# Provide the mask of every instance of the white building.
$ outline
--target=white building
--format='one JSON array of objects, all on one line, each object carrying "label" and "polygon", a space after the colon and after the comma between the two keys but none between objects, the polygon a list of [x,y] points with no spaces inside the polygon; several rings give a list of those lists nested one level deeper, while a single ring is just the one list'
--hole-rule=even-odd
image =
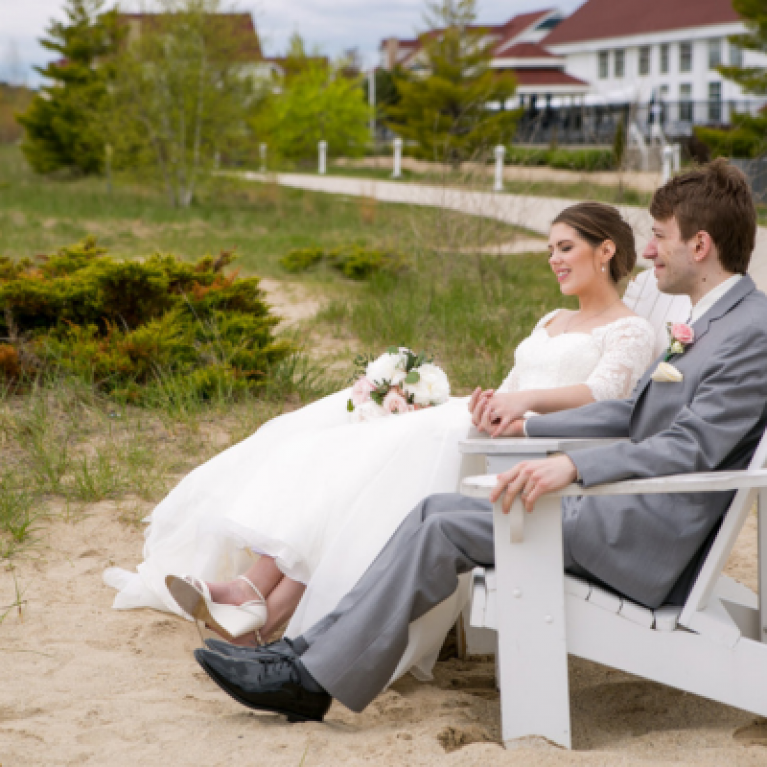
[{"label": "white building", "polygon": [[[501,25],[485,25],[473,27],[474,32],[482,32],[482,41],[493,45],[492,69],[513,74],[517,82],[516,97],[509,106],[514,107],[520,102],[529,105],[542,104],[553,97],[566,98],[582,98],[589,90],[589,84],[581,79],[565,72],[566,58],[552,53],[542,46],[541,41],[563,20],[564,15],[555,8],[518,15]],[[415,72],[425,72],[428,66],[427,58],[423,46],[424,39],[434,35],[439,35],[442,30],[433,30],[413,39],[388,38],[383,40],[380,46],[382,67],[390,70],[397,66]]]},{"label": "white building", "polygon": [[767,66],[767,56],[749,51],[742,51],[728,42],[728,37],[746,32],[745,25],[732,8],[731,0],[587,0],[582,6],[557,26],[541,43],[553,53],[566,59],[566,72],[591,84],[586,104],[614,104],[653,105],[652,111],[662,115],[672,132],[687,132],[692,124],[715,124],[728,122],[730,109],[755,109],[764,104],[766,99],[743,93],[739,86],[723,78],[715,69],[719,64],[739,64]]}]

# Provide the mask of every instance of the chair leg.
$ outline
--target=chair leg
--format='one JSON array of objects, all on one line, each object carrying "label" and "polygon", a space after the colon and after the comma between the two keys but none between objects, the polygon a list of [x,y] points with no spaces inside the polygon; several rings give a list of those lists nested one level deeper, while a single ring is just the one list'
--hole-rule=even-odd
[{"label": "chair leg", "polygon": [[533,513],[526,514],[523,544],[511,543],[510,517],[502,513],[498,504],[494,512],[494,524],[498,604],[504,607],[498,611],[498,659],[501,695],[502,738],[505,744],[519,737],[540,736],[566,748],[571,746],[569,694],[560,499],[544,497],[539,500]]}]

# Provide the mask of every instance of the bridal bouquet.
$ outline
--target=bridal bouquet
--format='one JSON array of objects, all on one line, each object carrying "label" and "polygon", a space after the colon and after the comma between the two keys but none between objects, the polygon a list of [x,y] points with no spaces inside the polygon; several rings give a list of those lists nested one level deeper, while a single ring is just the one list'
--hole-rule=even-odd
[{"label": "bridal bouquet", "polygon": [[405,347],[389,347],[385,353],[376,359],[361,356],[354,359],[357,370],[350,398],[347,407],[353,423],[365,422],[390,414],[399,414],[443,404],[448,400],[450,393],[449,381],[443,370],[431,362],[423,352],[417,354]]}]

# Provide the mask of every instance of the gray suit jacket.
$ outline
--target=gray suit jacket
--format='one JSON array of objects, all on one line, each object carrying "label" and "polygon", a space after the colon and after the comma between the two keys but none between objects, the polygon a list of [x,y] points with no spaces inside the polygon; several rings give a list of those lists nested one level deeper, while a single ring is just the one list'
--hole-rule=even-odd
[{"label": "gray suit jacket", "polygon": [[[570,411],[531,418],[526,425],[530,437],[629,437],[630,441],[610,446],[573,451],[569,454],[579,471],[584,487],[625,479],[746,468],[767,425],[767,298],[746,275],[694,324],[695,340],[684,353],[669,359],[685,376],[681,383],[656,383],[649,377],[662,357],[652,364],[627,400],[603,401]],[[638,602],[655,608],[667,600],[681,603],[691,588],[702,552],[731,501],[733,492],[572,498],[562,505],[566,568],[581,569]]]}]

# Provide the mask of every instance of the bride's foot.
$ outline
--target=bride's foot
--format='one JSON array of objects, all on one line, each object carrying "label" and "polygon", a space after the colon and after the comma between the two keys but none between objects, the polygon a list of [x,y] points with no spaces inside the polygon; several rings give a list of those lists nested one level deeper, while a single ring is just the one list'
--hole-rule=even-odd
[{"label": "bride's foot", "polygon": [[215,597],[207,584],[191,576],[180,576],[169,575],[166,579],[166,585],[174,599],[185,612],[194,618],[203,622],[211,629],[232,643],[241,637],[248,642],[254,635],[257,642],[261,644],[259,630],[267,622],[267,613],[266,600],[254,584],[244,575],[237,580],[250,591],[246,599],[240,599],[236,602],[221,602]]},{"label": "bride's foot", "polygon": [[239,605],[251,601],[254,596],[254,587],[248,582],[240,578],[231,581],[222,583],[207,583],[210,594],[213,601],[219,604]]}]

